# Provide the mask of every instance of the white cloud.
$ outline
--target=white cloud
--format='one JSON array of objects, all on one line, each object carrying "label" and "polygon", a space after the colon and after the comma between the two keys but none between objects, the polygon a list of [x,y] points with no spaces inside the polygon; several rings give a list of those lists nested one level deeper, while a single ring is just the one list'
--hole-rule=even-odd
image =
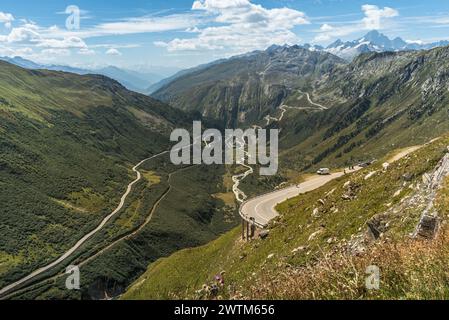
[{"label": "white cloud", "polygon": [[54,48],[61,49],[82,48],[86,49],[87,47],[86,43],[80,38],[78,37],[68,37],[61,40],[57,39],[40,39],[38,44],[37,46],[41,47]]},{"label": "white cloud", "polygon": [[31,55],[34,53],[32,48],[27,47],[23,48],[12,48],[8,47],[0,46],[0,55],[3,56],[7,56],[12,57],[19,56],[23,57]]},{"label": "white cloud", "polygon": [[196,28],[195,30],[198,34],[196,37],[183,39],[177,38],[167,42],[157,41],[155,45],[161,47],[165,47],[168,51],[217,50],[227,49],[237,53],[245,52],[251,50],[265,48],[272,44],[293,44],[299,42],[299,39],[292,29],[299,25],[308,24],[309,22],[306,16],[303,12],[287,8],[279,8],[269,9],[265,8],[260,5],[251,3],[249,0],[198,0],[193,2],[192,9],[195,13],[197,11],[203,13],[203,17],[209,20],[210,24],[202,29]]},{"label": "white cloud", "polygon": [[174,15],[162,16],[147,16],[136,18],[130,18],[119,21],[99,24],[90,28],[82,28],[81,30],[69,31],[62,29],[53,30],[47,29],[43,31],[47,36],[56,37],[60,37],[75,36],[83,39],[97,37],[120,35],[163,32],[170,31],[180,31],[192,28],[200,22],[195,14],[172,14]]},{"label": "white cloud", "polygon": [[64,49],[57,49],[52,48],[48,49],[45,49],[41,51],[41,55],[48,55],[49,60],[53,58],[50,56],[56,56],[54,55],[61,56],[67,56],[71,55],[71,54],[70,50]]},{"label": "white cloud", "polygon": [[10,35],[6,36],[6,41],[10,43],[18,42],[25,43],[34,43],[38,41],[40,37],[39,33],[34,30],[34,29],[27,27],[20,27],[16,28],[13,28],[9,34]]},{"label": "white cloud", "polygon": [[425,44],[425,42],[421,40],[405,40],[406,43],[410,44],[414,44],[421,45]]},{"label": "white cloud", "polygon": [[156,47],[167,48],[168,48],[169,44],[165,42],[161,41],[155,41],[154,44]]},{"label": "white cloud", "polygon": [[399,15],[398,11],[394,9],[389,7],[385,7],[382,9],[375,5],[366,4],[362,6],[362,10],[366,16],[362,19],[366,29],[381,29],[382,27],[381,23],[383,18],[390,18],[395,17]]},{"label": "white cloud", "polygon": [[[169,51],[218,50],[225,49],[229,52],[238,53],[254,49],[261,49],[272,44],[293,44],[298,42],[300,38],[292,31],[296,26],[309,23],[306,15],[302,12],[287,8],[280,8],[268,9],[249,0],[198,0],[193,2],[191,12],[161,16],[147,16],[103,23],[94,26],[71,31],[54,26],[42,27],[31,21],[24,19],[20,19],[20,26],[13,28],[8,35],[0,35],[0,41],[10,43],[14,46],[19,45],[32,45],[39,48],[64,50],[77,49],[79,54],[92,54],[92,48],[85,43],[86,39],[94,37],[173,31],[185,32],[187,38],[177,38],[167,42],[155,42],[155,46],[164,47]],[[120,47],[111,45],[103,47],[109,55],[121,55]]]},{"label": "white cloud", "polygon": [[355,32],[357,32],[363,29],[360,23],[351,24],[338,26],[331,26],[327,24],[321,26],[319,30],[317,30],[318,34],[314,37],[314,42],[326,42],[334,38],[346,36]]},{"label": "white cloud", "polygon": [[324,31],[325,32],[330,31],[335,29],[330,25],[328,24],[323,24],[320,28],[320,31]]},{"label": "white cloud", "polygon": [[185,32],[192,33],[199,33],[200,31],[200,29],[199,28],[195,26],[195,27],[192,28],[192,27],[187,28],[185,31]]},{"label": "white cloud", "polygon": [[86,48],[81,48],[78,52],[79,54],[88,56],[90,55],[94,55],[97,53],[94,50]]},{"label": "white cloud", "polygon": [[[13,45],[21,45],[25,44],[32,45],[43,48],[56,49],[86,49],[84,50],[79,50],[79,54],[92,54],[84,39],[95,37],[115,35],[121,35],[152,32],[161,32],[175,30],[183,31],[190,28],[194,28],[199,21],[195,14],[176,14],[178,15],[158,16],[148,16],[136,18],[123,19],[122,21],[99,24],[93,27],[74,31],[59,28],[58,26],[42,27],[31,21],[26,19],[20,19],[20,26],[11,30],[9,34],[5,35],[0,35],[0,42],[7,42]],[[117,53],[113,50],[108,54],[115,55],[121,55],[117,48],[137,47],[141,45],[104,45],[105,48],[117,50]],[[13,17],[0,12],[0,23],[4,21],[13,19]],[[101,44],[95,46],[101,47]]]},{"label": "white cloud", "polygon": [[[50,38],[42,34],[42,29],[37,26],[38,25],[26,23],[19,27],[12,29],[8,35],[0,37],[0,41],[7,42],[13,44],[23,44],[34,45],[38,47],[46,48],[61,49],[83,48],[87,48],[86,43],[82,39],[78,37],[70,36],[62,38]],[[52,30],[56,30],[58,28],[51,27]]]},{"label": "white cloud", "polygon": [[120,56],[123,54],[120,51],[114,48],[111,48],[107,50],[106,53],[107,55],[116,56]]},{"label": "white cloud", "polygon": [[13,21],[15,20],[13,15],[10,13],[5,13],[0,11],[0,23],[3,23],[7,29],[11,28],[12,24]]},{"label": "white cloud", "polygon": [[318,33],[313,42],[323,42],[340,37],[346,36],[363,30],[384,29],[386,25],[383,20],[395,17],[399,15],[399,12],[395,9],[388,7],[380,8],[375,5],[364,4],[361,9],[365,17],[360,20],[335,26],[325,23],[316,32]]},{"label": "white cloud", "polygon": [[88,46],[91,48],[108,48],[106,49],[113,48],[117,49],[126,48],[137,48],[141,47],[141,44],[133,43],[135,44],[129,43],[131,44],[114,44],[108,43],[110,44],[95,44]]},{"label": "white cloud", "polygon": [[30,55],[34,53],[33,49],[29,47],[24,47],[26,48],[19,48],[16,50],[15,51],[15,55],[20,56],[25,56]]}]

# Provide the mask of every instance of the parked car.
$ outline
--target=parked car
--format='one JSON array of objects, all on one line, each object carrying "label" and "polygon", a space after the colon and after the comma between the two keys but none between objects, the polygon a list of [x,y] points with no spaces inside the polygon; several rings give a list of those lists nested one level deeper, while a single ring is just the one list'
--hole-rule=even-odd
[{"label": "parked car", "polygon": [[359,165],[358,166],[362,168],[368,167],[370,164],[369,162],[361,162],[357,164]]},{"label": "parked car", "polygon": [[378,160],[370,160],[372,161],[367,161],[359,163],[358,166],[364,168],[369,166],[376,162]]},{"label": "parked car", "polygon": [[320,168],[317,172],[318,175],[330,175],[330,173],[331,173],[329,168]]}]

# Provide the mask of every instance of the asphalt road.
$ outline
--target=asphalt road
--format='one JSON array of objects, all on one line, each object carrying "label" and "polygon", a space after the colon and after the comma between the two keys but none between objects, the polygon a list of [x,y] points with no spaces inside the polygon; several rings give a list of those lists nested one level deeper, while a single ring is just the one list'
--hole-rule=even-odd
[{"label": "asphalt road", "polygon": [[[257,225],[261,226],[265,226],[273,219],[279,215],[275,209],[276,205],[296,196],[316,189],[326,184],[331,181],[344,175],[344,172],[338,172],[325,176],[317,176],[302,183],[298,186],[293,186],[260,196],[243,203],[240,209],[240,213],[243,218],[248,221],[253,218]],[[423,146],[413,146],[402,150],[387,161],[392,163],[420,149]],[[360,170],[360,167],[356,167],[354,171],[346,171],[349,173]]]},{"label": "asphalt road", "polygon": [[[344,175],[344,172],[339,172],[328,175],[314,177],[296,186],[296,185],[272,192],[271,193],[254,198],[244,203],[240,210],[242,216],[247,220],[254,218],[256,223],[263,226],[267,225],[269,221],[278,216],[278,212],[274,209],[276,205],[296,196],[316,189],[326,184],[331,181]],[[353,172],[362,168],[356,168]]]}]

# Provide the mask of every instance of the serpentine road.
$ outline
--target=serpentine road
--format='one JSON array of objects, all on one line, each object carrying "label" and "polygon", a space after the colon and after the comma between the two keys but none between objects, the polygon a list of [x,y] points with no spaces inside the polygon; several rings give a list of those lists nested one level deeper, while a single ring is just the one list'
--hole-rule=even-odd
[{"label": "serpentine road", "polygon": [[[276,205],[285,201],[290,198],[297,196],[316,189],[326,184],[331,181],[344,175],[344,172],[339,172],[328,175],[315,177],[298,185],[289,187],[254,198],[242,204],[240,209],[240,213],[247,221],[254,218],[256,225],[263,227],[267,225],[269,221],[278,216],[278,212],[275,209]],[[362,168],[357,167],[356,169],[347,173],[356,171]]]},{"label": "serpentine road", "polygon": [[[319,188],[327,183],[344,175],[344,172],[337,172],[332,174],[324,176],[316,176],[298,185],[285,188],[254,198],[243,203],[240,208],[240,215],[247,221],[251,221],[253,218],[256,225],[263,228],[273,219],[280,214],[274,208],[279,204],[291,198]],[[414,152],[423,147],[423,145],[414,146],[404,149],[388,160],[388,163],[393,163]],[[354,170],[346,170],[346,173],[351,173],[363,169],[357,165]]]},{"label": "serpentine road", "polygon": [[313,105],[321,109],[322,110],[327,110],[328,108],[318,103],[316,103],[312,101],[308,92],[305,92],[305,93],[300,90],[297,91],[301,93],[301,94],[305,94],[309,103],[312,105]]},{"label": "serpentine road", "polygon": [[[135,180],[128,184],[126,191],[122,196],[119,204],[114,211],[104,218],[96,228],[84,236],[73,246],[64,253],[56,260],[45,266],[38,269],[21,279],[1,289],[0,290],[0,297],[17,289],[17,287],[21,286],[40,275],[56,267],[67,259],[93,236],[105,227],[105,226],[117,213],[121,211],[134,185],[141,180],[142,176],[138,169],[145,162],[163,155],[169,153],[169,150],[165,151],[143,160],[133,167],[132,170],[137,175]],[[244,163],[244,159],[240,159],[240,163],[248,169],[244,174],[234,175],[232,179],[234,183],[233,191],[238,201],[242,203],[247,196],[238,188],[241,181],[245,179],[249,175],[253,173],[253,168],[245,164]],[[325,107],[311,101],[309,94],[307,92],[307,97],[310,103],[323,109],[325,109]],[[281,106],[282,114],[280,119],[274,119],[280,122],[288,106]],[[263,215],[257,217],[258,220],[262,221],[266,221],[267,217]],[[245,143],[237,141],[238,148],[243,148]],[[179,149],[190,148],[195,143],[195,138],[194,143]],[[204,137],[205,143],[208,137]],[[247,156],[246,151],[245,154]]]}]

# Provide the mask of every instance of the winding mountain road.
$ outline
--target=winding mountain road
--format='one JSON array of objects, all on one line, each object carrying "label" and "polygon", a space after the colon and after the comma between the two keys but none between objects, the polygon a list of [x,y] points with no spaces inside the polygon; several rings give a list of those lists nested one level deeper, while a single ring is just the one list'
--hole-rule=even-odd
[{"label": "winding mountain road", "polygon": [[[274,208],[279,204],[289,199],[313,190],[320,188],[329,182],[342,176],[345,174],[344,172],[338,172],[323,176],[316,176],[296,186],[292,186],[250,199],[242,204],[240,208],[240,214],[242,218],[249,222],[253,220],[257,226],[263,228],[273,219],[280,214]],[[405,148],[388,160],[388,163],[393,163],[414,152],[422,148],[422,145]],[[354,170],[346,170],[346,173],[351,173],[361,170],[363,168],[356,166]]]},{"label": "winding mountain road", "polygon": [[301,90],[297,90],[300,94],[305,95],[306,95],[308,102],[313,106],[311,107],[294,107],[283,104],[279,107],[279,110],[281,110],[281,114],[280,114],[279,118],[274,117],[270,115],[268,115],[264,118],[267,123],[266,124],[267,126],[270,125],[271,121],[276,122],[280,122],[283,118],[288,109],[301,110],[316,110],[321,111],[328,110],[328,108],[322,105],[311,100],[310,96],[308,92],[302,92]]},{"label": "winding mountain road", "polygon": [[[315,107],[293,107],[283,104],[278,108],[281,112],[279,118],[274,117],[269,115],[264,118],[267,122],[266,125],[268,126],[271,121],[280,122],[283,118],[288,109],[303,110],[311,110],[309,109],[317,110],[317,106],[319,111],[327,110],[328,108],[320,104],[313,102],[310,97],[309,93],[305,93],[300,90],[296,90],[301,94],[306,95],[309,103]],[[234,183],[232,190],[234,194],[237,201],[245,204],[240,208],[245,207],[248,204],[243,202],[248,198],[243,191],[239,187],[240,183],[247,177],[254,172],[253,168],[251,166],[244,164],[244,159],[242,159],[240,164],[246,167],[248,170],[241,174],[235,175],[231,178]],[[272,219],[273,212],[269,213],[270,209],[263,215],[256,215],[257,217],[256,223],[262,226],[269,222],[268,221]],[[241,217],[247,220],[254,217],[252,216],[246,216],[246,214],[240,210]],[[237,141],[237,147],[244,148],[244,143]],[[320,177],[316,180],[325,180],[329,177]],[[243,151],[246,157],[249,154],[243,149]],[[338,173],[331,176],[335,179],[334,175],[340,174]],[[305,192],[309,191],[306,186]],[[226,141],[226,144],[229,144],[229,141]],[[294,190],[290,190],[287,194],[291,191]]]},{"label": "winding mountain road", "polygon": [[[57,266],[66,260],[93,236],[105,227],[105,226],[117,213],[121,211],[134,185],[141,180],[142,176],[139,170],[139,167],[148,161],[159,157],[170,152],[170,150],[166,150],[141,161],[132,168],[132,170],[136,175],[136,179],[129,183],[125,192],[122,196],[119,204],[114,211],[104,218],[96,228],[84,236],[73,246],[69,249],[56,260],[49,264],[34,271],[28,275],[5,287],[0,290],[0,298],[3,296],[12,292],[18,287],[32,280],[38,276],[48,271]],[[172,150],[177,151],[191,147],[198,139],[197,137],[192,144]],[[152,214],[151,214],[149,219],[151,220]],[[205,141],[208,137],[204,137]],[[145,225],[150,221],[148,220]]]},{"label": "winding mountain road", "polygon": [[298,90],[299,93],[304,94],[306,95],[307,99],[310,104],[320,108],[322,110],[328,110],[328,108],[318,103],[316,103],[312,101],[308,92],[305,92],[305,93],[300,90]]},{"label": "winding mountain road", "polygon": [[[93,236],[105,227],[105,226],[117,213],[121,211],[134,185],[141,180],[142,175],[138,169],[145,162],[171,152],[168,150],[162,152],[141,161],[131,169],[136,175],[136,179],[129,183],[124,194],[123,194],[117,207],[110,214],[106,216],[96,228],[85,235],[74,245],[53,262],[34,271],[28,275],[8,285],[0,290],[0,297],[10,294],[15,291],[19,287],[59,265],[67,259]],[[299,188],[293,187],[288,188],[260,197],[251,200],[243,204],[241,208],[241,212],[242,216],[254,217],[259,224],[266,225],[269,220],[273,218],[273,211],[276,204],[292,196],[315,189],[331,180],[340,176],[344,173],[337,173],[327,177],[321,177],[310,181]],[[232,177],[234,184],[232,188],[238,202],[242,202],[246,199],[246,195],[238,188],[241,181],[254,172],[252,167],[244,163],[244,159],[240,159],[240,164],[246,167],[248,170],[241,174],[236,175]],[[279,119],[273,118],[271,120],[280,121],[289,107],[282,104],[280,108],[282,113]],[[309,102],[323,110],[328,108],[311,101],[308,93],[306,93]],[[238,148],[244,148],[244,142],[237,141]],[[105,251],[114,245],[117,241],[104,248]],[[146,221],[145,225],[151,221],[152,213]],[[195,139],[193,143],[180,149],[189,148],[195,143]],[[127,237],[140,231],[140,228]],[[203,139],[207,145],[206,138]],[[248,152],[244,152],[246,157]],[[161,201],[160,198],[156,205]],[[167,195],[164,194],[162,199]]]},{"label": "winding mountain road", "polygon": [[[243,203],[240,209],[240,213],[243,218],[248,221],[254,220],[257,226],[264,227],[273,219],[279,215],[275,208],[279,204],[289,199],[321,187],[331,181],[344,175],[344,172],[339,172],[328,175],[322,176],[317,176],[298,185],[292,186],[266,194],[252,199]],[[358,167],[354,170],[346,172],[350,173],[362,169]]]}]

